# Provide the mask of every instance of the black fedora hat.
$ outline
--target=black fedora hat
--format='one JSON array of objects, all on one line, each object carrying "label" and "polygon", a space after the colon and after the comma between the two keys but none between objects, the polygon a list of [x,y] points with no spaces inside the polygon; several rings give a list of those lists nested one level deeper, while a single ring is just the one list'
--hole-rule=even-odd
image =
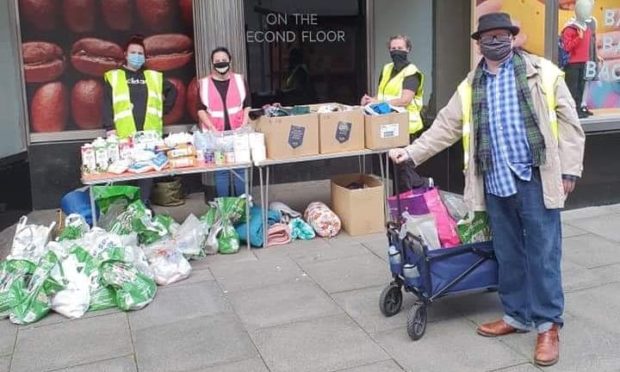
[{"label": "black fedora hat", "polygon": [[481,16],[478,21],[478,30],[471,35],[472,39],[478,40],[481,34],[487,31],[502,29],[509,30],[513,35],[517,35],[520,31],[519,27],[513,25],[510,18],[510,14],[499,12],[495,13],[491,13]]}]

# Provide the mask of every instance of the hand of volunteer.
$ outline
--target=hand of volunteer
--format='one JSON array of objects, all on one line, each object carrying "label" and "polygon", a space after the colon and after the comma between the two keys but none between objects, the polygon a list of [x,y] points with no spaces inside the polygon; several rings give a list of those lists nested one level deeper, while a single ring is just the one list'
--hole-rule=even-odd
[{"label": "hand of volunteer", "polygon": [[361,105],[364,106],[366,105],[374,102],[374,98],[366,94],[362,97],[361,101]]},{"label": "hand of volunteer", "polygon": [[390,149],[389,154],[390,157],[396,164],[400,164],[410,159],[409,155],[405,149],[400,148]]},{"label": "hand of volunteer", "polygon": [[563,179],[563,187],[565,195],[567,195],[574,191],[576,182],[574,181],[576,180],[567,179]]}]

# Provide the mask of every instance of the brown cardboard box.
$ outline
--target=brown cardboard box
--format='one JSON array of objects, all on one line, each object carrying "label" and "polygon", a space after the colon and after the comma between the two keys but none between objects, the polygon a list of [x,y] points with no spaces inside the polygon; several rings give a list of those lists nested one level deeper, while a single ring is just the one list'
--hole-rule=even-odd
[{"label": "brown cardboard box", "polygon": [[[344,230],[351,235],[361,235],[375,233],[384,231],[385,217],[384,208],[385,204],[383,200],[384,194],[382,181],[373,176],[355,174],[335,177],[331,181],[331,202],[332,208],[336,214],[340,217]],[[353,183],[359,183],[365,185],[365,188],[355,189],[348,189],[347,186]]]},{"label": "brown cardboard box", "polygon": [[366,148],[373,150],[386,149],[405,146],[409,144],[408,124],[408,112],[394,113],[383,115],[368,115],[364,114],[365,122],[365,140]]},{"label": "brown cardboard box", "polygon": [[325,154],[354,151],[363,150],[365,147],[365,132],[363,112],[358,108],[353,109],[355,110],[325,113],[319,113],[320,154]]},{"label": "brown cardboard box", "polygon": [[311,114],[279,117],[261,117],[256,123],[256,130],[265,134],[265,138],[267,154],[267,159],[278,160],[287,159],[304,156],[318,155],[319,151],[319,133],[318,114],[314,113],[309,113]]}]

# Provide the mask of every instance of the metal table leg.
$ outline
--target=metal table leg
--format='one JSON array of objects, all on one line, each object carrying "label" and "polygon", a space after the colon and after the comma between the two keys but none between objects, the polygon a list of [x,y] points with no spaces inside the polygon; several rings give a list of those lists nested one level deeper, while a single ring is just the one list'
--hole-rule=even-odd
[{"label": "metal table leg", "polygon": [[268,218],[269,196],[270,172],[270,167],[268,164],[265,168],[266,172],[265,181],[265,199],[263,212],[264,217],[263,224],[263,246],[264,248],[268,247]]},{"label": "metal table leg", "polygon": [[92,223],[93,227],[97,227],[97,214],[93,189],[93,185],[89,186],[89,193],[91,210],[92,218]]},{"label": "metal table leg", "polygon": [[259,172],[259,190],[260,198],[261,218],[261,222],[265,223],[264,222],[266,218],[266,210],[264,206],[265,204],[265,192],[264,175],[264,171],[263,166],[259,166],[258,168]]},{"label": "metal table leg", "polygon": [[247,249],[249,250],[251,249],[250,238],[250,202],[251,198],[250,191],[249,171],[248,170],[252,168],[245,168],[244,171],[245,179],[244,177],[245,183],[246,205],[246,241]]}]

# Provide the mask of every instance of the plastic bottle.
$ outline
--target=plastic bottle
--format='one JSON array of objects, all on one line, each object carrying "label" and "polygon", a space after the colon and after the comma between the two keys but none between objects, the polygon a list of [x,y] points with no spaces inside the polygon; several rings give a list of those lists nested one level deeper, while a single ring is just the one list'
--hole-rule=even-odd
[{"label": "plastic bottle", "polygon": [[402,267],[402,257],[400,252],[395,246],[391,245],[388,250],[389,260],[391,271],[395,274],[400,275]]},{"label": "plastic bottle", "polygon": [[215,161],[215,165],[217,166],[221,166],[225,165],[225,158],[223,144],[222,142],[219,138],[216,142],[214,154]]},{"label": "plastic bottle", "polygon": [[414,286],[416,283],[420,275],[418,270],[416,266],[412,264],[405,264],[403,268],[403,275],[407,284],[407,285]]},{"label": "plastic bottle", "polygon": [[235,163],[235,156],[234,145],[232,141],[226,141],[224,145],[224,151],[225,163],[230,165]]}]

